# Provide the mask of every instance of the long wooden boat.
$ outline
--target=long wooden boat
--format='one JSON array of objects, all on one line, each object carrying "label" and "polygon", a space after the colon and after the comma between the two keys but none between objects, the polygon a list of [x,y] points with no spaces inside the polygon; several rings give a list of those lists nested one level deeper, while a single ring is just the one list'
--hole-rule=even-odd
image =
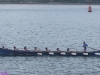
[{"label": "long wooden boat", "polygon": [[73,52],[61,51],[30,51],[18,50],[4,49],[0,48],[0,55],[3,56],[100,56],[100,51],[84,52],[75,52],[71,51]]}]

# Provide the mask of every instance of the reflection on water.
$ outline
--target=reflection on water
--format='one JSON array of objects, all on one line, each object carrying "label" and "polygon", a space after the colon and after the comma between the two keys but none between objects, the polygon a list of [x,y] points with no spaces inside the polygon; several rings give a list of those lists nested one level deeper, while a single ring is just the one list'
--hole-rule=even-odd
[{"label": "reflection on water", "polygon": [[[84,40],[91,48],[98,49],[100,48],[99,43],[100,43],[99,38],[100,40],[100,21],[99,23],[100,16],[99,18],[100,12],[99,14],[100,9],[98,5],[92,5],[93,9],[93,13],[88,13],[87,8],[88,10],[88,5],[23,5],[15,4],[9,5],[4,4],[6,5],[0,5],[0,35],[1,33],[0,40],[0,46],[4,45],[6,47],[12,49],[14,45],[15,46],[20,49],[23,49],[24,46],[27,46],[32,51],[35,46],[39,48],[37,49],[44,50],[46,46],[47,47],[51,50],[55,50],[59,47],[61,50],[65,50],[69,48],[76,51],[83,51],[82,45]],[[22,74],[29,75],[55,75],[82,75],[97,75],[100,73],[99,69],[100,67],[99,61],[99,57],[51,57],[45,56],[47,57],[0,57],[0,67],[1,65],[0,71],[7,72],[12,75],[24,75]],[[94,49],[88,49],[90,51]]]}]

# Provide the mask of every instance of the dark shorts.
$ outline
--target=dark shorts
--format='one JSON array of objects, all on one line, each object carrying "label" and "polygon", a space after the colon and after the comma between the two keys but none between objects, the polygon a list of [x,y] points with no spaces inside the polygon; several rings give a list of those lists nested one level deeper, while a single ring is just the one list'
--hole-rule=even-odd
[{"label": "dark shorts", "polygon": [[84,47],[84,50],[86,50],[86,47]]}]

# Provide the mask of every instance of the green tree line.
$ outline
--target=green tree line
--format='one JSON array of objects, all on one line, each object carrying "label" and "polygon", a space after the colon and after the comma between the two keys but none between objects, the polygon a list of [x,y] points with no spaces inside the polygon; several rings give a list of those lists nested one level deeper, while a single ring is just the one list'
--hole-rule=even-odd
[{"label": "green tree line", "polygon": [[100,3],[100,0],[0,0],[0,2],[65,2],[68,3],[66,2],[71,3]]}]

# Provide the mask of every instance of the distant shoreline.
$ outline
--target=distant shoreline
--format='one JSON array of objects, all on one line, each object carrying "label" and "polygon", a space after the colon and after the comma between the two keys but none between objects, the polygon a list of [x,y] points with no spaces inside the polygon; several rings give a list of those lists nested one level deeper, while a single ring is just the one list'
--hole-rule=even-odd
[{"label": "distant shoreline", "polygon": [[[90,3],[70,3],[64,2],[66,3],[60,2],[49,2],[45,3],[39,2],[0,2],[0,4],[40,4],[53,5],[90,5]],[[100,3],[91,3],[91,5],[100,5]]]}]

